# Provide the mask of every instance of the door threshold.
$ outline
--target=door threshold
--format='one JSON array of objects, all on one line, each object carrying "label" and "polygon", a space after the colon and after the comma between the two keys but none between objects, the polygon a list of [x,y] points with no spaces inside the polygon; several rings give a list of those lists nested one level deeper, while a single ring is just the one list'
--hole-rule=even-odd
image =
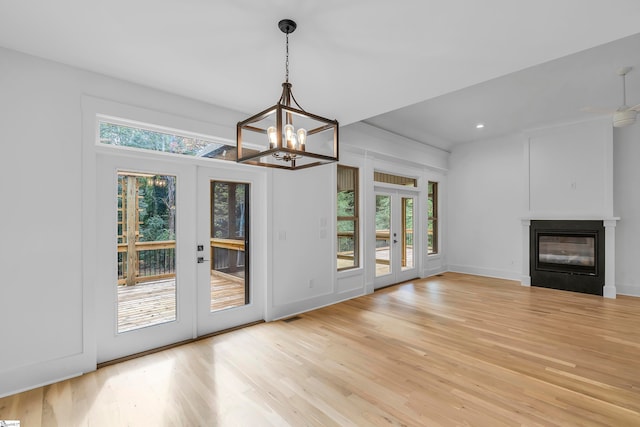
[{"label": "door threshold", "polygon": [[414,278],[405,280],[400,282],[382,286],[374,289],[374,293],[375,292],[386,289],[391,287],[400,285],[419,279],[418,275]]},{"label": "door threshold", "polygon": [[156,353],[173,348],[198,341],[215,336],[252,326],[266,322],[263,320],[257,321],[222,330],[185,340],[159,347],[141,352],[108,361],[102,362],[97,364],[97,369],[134,359]]}]

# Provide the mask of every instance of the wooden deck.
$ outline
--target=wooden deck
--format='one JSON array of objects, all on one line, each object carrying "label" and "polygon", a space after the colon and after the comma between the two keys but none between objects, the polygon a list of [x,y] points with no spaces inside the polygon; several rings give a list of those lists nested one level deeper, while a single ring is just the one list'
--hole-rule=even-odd
[{"label": "wooden deck", "polygon": [[[390,251],[388,247],[383,248],[376,248],[376,277],[386,275],[391,273],[390,256]],[[413,249],[411,248],[407,248],[407,268],[412,268],[414,264]]]},{"label": "wooden deck", "polygon": [[227,275],[213,271],[211,277],[211,312],[245,305],[245,289],[244,280],[230,275]]},{"label": "wooden deck", "polygon": [[[392,273],[391,272],[390,257],[390,253],[389,248],[376,248],[376,277],[378,277]],[[337,263],[338,269],[349,267],[353,265],[353,258],[338,258]],[[413,249],[408,247],[407,252],[408,268],[413,268]]]},{"label": "wooden deck", "polygon": [[[118,332],[120,333],[176,320],[176,298],[175,279],[169,279],[143,283],[132,286],[118,286]],[[215,311],[245,305],[245,293],[243,281],[231,276],[218,274],[214,272],[211,276],[211,311]]]},{"label": "wooden deck", "polygon": [[141,283],[134,286],[118,286],[118,332],[120,333],[144,327],[172,321],[176,320],[176,302],[175,279]]}]

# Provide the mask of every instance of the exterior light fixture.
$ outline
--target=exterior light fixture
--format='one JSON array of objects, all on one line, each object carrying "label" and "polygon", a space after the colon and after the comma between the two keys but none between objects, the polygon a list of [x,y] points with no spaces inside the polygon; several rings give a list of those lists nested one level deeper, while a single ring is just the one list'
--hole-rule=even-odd
[{"label": "exterior light fixture", "polygon": [[288,18],[278,22],[279,29],[286,35],[286,45],[285,80],[281,96],[277,104],[238,123],[237,128],[237,162],[261,166],[295,170],[338,161],[338,122],[308,112],[302,109],[293,95],[289,81],[289,35],[297,29],[297,24]]},{"label": "exterior light fixture", "polygon": [[479,129],[481,129],[485,127],[486,126],[482,123],[478,123],[477,125],[476,123],[476,128]]}]

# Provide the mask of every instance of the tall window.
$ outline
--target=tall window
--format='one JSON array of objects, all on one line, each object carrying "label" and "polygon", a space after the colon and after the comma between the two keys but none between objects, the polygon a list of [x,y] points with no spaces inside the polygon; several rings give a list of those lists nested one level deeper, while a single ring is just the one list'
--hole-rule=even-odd
[{"label": "tall window", "polygon": [[438,254],[438,183],[429,181],[428,184],[428,204],[427,209],[428,219],[427,217],[428,254]]},{"label": "tall window", "polygon": [[342,270],[359,267],[359,233],[358,184],[358,168],[337,165],[337,266],[338,270]]}]

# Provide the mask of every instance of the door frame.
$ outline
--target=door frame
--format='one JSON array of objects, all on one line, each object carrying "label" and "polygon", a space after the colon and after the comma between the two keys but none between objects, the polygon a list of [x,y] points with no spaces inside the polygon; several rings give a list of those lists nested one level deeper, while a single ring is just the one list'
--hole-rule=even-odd
[{"label": "door frame", "polygon": [[[270,202],[272,171],[228,161],[185,156],[104,145],[99,142],[99,121],[104,118],[111,118],[125,124],[146,125],[162,130],[185,132],[190,135],[232,143],[236,127],[188,118],[180,109],[163,112],[152,106],[137,106],[84,94],[81,97],[82,121],[82,236],[82,246],[83,340],[81,356],[83,373],[97,369],[97,360],[103,360],[98,356],[99,322],[97,314],[99,278],[103,268],[99,253],[97,236],[102,225],[99,199],[103,196],[98,192],[100,177],[97,172],[98,156],[105,155],[139,160],[152,159],[191,168],[195,185],[198,167],[215,168],[223,173],[236,174],[254,174],[252,204],[253,216],[251,220],[252,234],[251,271],[254,289],[260,289],[264,296],[262,309],[265,320],[269,320],[271,296],[268,290],[272,285],[271,271],[268,267],[272,256],[268,248],[272,245],[267,230],[272,208]],[[194,285],[196,280],[196,252],[195,213],[191,219],[193,226],[192,244],[187,249],[192,252]],[[198,336],[194,319],[190,339]],[[229,175],[221,175],[221,179],[230,180]],[[191,298],[195,305],[196,291]],[[109,187],[106,191],[115,191],[114,187]],[[112,237],[115,243],[115,230]]]},{"label": "door frame", "polygon": [[[121,153],[114,150],[100,150],[96,157],[96,183],[97,193],[95,306],[96,320],[96,361],[100,363],[242,325],[266,319],[267,288],[270,282],[267,272],[268,243],[267,226],[267,186],[266,171],[246,166],[199,159],[173,159],[161,154],[126,151]],[[106,298],[116,304],[115,289],[112,285],[117,280],[115,271],[116,259],[115,245],[116,183],[118,170],[149,172],[179,176],[176,193],[177,214],[176,235],[180,240],[183,250],[177,252],[176,271],[180,270],[179,290],[176,321],[118,334],[114,307],[107,312],[100,305],[102,300]],[[250,187],[251,216],[249,225],[251,242],[249,249],[250,264],[249,269],[251,301],[248,305],[210,313],[210,281],[203,264],[197,264],[197,246],[202,239],[202,233],[209,233],[209,228],[203,228],[202,221],[208,222],[210,213],[208,189],[210,180],[248,183]]]},{"label": "door frame", "polygon": [[[126,156],[101,153],[96,158],[97,192],[97,249],[96,302],[97,362],[101,363],[196,337],[195,332],[195,316],[189,306],[195,299],[195,270],[192,264],[195,254],[193,243],[195,239],[195,225],[183,211],[195,205],[195,167],[164,159],[157,159],[152,156]],[[117,241],[115,231],[117,204],[117,171],[144,172],[176,176],[176,320],[121,333],[117,332],[117,276],[115,267],[117,263],[116,250]]]},{"label": "door frame", "polygon": [[[266,221],[265,209],[266,203],[266,187],[264,171],[252,169],[235,170],[204,166],[198,166],[197,175],[197,213],[196,217],[197,229],[197,245],[203,244],[206,248],[209,241],[210,225],[210,181],[235,182],[249,184],[249,202],[250,206],[249,233],[250,240],[248,257],[250,260],[248,273],[250,302],[243,306],[226,309],[214,312],[210,311],[210,275],[208,261],[197,265],[197,310],[196,333],[200,336],[237,326],[265,319],[267,279],[266,274],[260,272],[266,271],[266,248],[267,244]],[[204,254],[205,260],[210,259],[206,250]]]},{"label": "door frame", "polygon": [[[423,235],[420,218],[421,190],[416,187],[401,187],[377,183],[374,185],[373,198],[373,219],[370,234],[374,237],[370,239],[373,246],[373,255],[372,262],[374,289],[377,289],[419,277],[420,273],[421,257],[421,243]],[[390,255],[391,271],[389,274],[377,277],[376,275],[375,236],[376,230],[375,211],[376,195],[386,195],[391,197],[391,219],[390,240],[393,240],[393,233],[401,230],[401,203],[402,197],[411,197],[414,199],[413,222],[413,267],[402,270],[401,263],[400,250],[392,246]]]}]

